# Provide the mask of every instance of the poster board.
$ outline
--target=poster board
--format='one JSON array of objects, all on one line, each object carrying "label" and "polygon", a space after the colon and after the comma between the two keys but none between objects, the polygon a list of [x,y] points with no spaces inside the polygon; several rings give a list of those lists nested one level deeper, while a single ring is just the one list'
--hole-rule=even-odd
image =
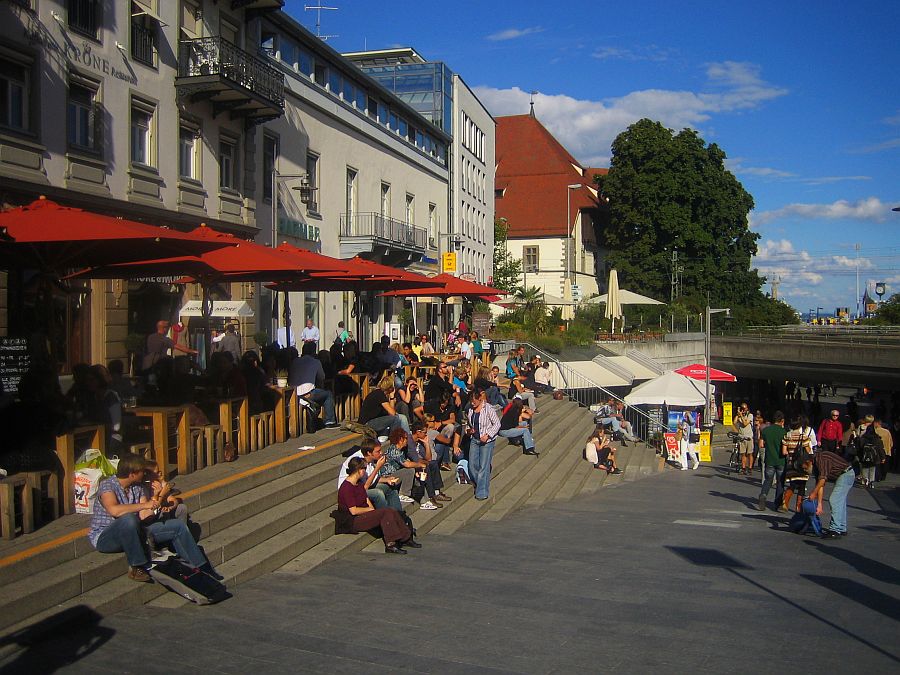
[{"label": "poster board", "polygon": [[491,314],[490,312],[473,312],[472,317],[472,323],[471,330],[472,330],[478,333],[479,337],[486,336],[489,332],[490,328]]},{"label": "poster board", "polygon": [[671,461],[680,462],[681,460],[680,455],[680,451],[678,447],[676,433],[666,432],[664,436],[668,459]]},{"label": "poster board", "polygon": [[0,379],[4,393],[17,395],[20,381],[29,369],[31,361],[27,337],[7,337],[0,337]]},{"label": "poster board", "polygon": [[733,417],[732,402],[723,401],[722,405],[723,409],[723,413],[722,422],[726,427],[731,427],[733,424]]},{"label": "poster board", "polygon": [[700,431],[699,454],[699,458],[701,462],[712,462],[711,447],[711,431]]}]

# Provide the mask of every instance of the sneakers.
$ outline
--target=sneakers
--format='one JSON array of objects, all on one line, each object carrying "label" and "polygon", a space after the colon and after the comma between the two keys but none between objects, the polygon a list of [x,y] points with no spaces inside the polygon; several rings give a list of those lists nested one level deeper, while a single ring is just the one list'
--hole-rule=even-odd
[{"label": "sneakers", "polygon": [[151,577],[146,570],[140,567],[130,567],[128,574],[128,578],[134,581],[138,582],[142,582],[146,583],[151,581]]},{"label": "sneakers", "polygon": [[425,500],[420,506],[420,510],[436,510],[443,507],[439,503],[437,504],[429,500]]},{"label": "sneakers", "polygon": [[766,499],[763,495],[758,497],[757,505],[756,507],[758,511],[764,511],[765,509],[766,503]]},{"label": "sneakers", "polygon": [[616,468],[611,471],[607,472],[611,475],[620,475],[623,473],[623,469]]},{"label": "sneakers", "polygon": [[452,497],[443,493],[437,493],[434,498],[434,501],[437,502],[441,501],[446,502],[452,501]]},{"label": "sneakers", "polygon": [[165,561],[173,555],[167,550],[150,549],[150,554],[151,562],[156,563]]},{"label": "sneakers", "polygon": [[410,497],[406,495],[400,494],[399,497],[399,501],[402,503],[413,503],[415,500]]},{"label": "sneakers", "polygon": [[459,468],[457,472],[457,483],[461,484],[465,484],[467,485],[471,483],[469,478],[464,469]]}]

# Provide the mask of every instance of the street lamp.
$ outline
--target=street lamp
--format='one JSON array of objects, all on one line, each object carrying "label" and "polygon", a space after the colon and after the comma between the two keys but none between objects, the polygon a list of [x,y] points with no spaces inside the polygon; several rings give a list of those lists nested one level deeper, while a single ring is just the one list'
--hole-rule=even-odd
[{"label": "street lamp", "polygon": [[710,419],[710,407],[709,403],[710,395],[710,350],[711,328],[711,315],[724,312],[726,316],[730,316],[730,308],[710,308],[707,303],[705,314],[705,363],[706,367],[705,376],[705,414],[704,418],[707,424]]},{"label": "street lamp", "polygon": [[571,191],[583,187],[582,184],[569,184],[567,187],[567,228],[566,251],[566,277],[572,284],[572,275],[570,271],[572,252],[569,247],[574,248],[574,227],[571,219],[570,200]]}]

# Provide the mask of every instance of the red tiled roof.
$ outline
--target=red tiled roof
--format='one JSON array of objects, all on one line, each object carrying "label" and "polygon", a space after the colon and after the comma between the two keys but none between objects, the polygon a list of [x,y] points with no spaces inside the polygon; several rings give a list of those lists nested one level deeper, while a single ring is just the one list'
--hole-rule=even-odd
[{"label": "red tiled roof", "polygon": [[553,236],[565,236],[567,232],[566,199],[567,185],[579,183],[587,187],[571,191],[571,210],[598,208],[593,176],[598,173],[606,173],[606,169],[586,169],[562,146],[538,120],[530,115],[497,117],[496,140],[497,165],[495,188],[503,191],[503,196],[495,199],[496,216],[507,219],[510,238]]}]

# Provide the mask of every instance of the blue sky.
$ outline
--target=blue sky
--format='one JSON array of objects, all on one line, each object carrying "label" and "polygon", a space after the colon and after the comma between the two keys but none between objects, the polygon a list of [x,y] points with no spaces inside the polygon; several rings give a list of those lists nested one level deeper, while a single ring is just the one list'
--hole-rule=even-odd
[{"label": "blue sky", "polygon": [[[781,277],[780,295],[802,312],[821,306],[826,314],[838,306],[856,307],[856,243],[860,244],[860,284],[887,281],[889,294],[900,291],[900,213],[891,212],[900,199],[900,3],[865,1],[650,2],[602,3],[573,0],[560,4],[533,1],[428,3],[400,0],[389,3],[337,0],[323,4],[340,9],[322,12],[322,33],[335,35],[328,42],[340,52],[409,45],[430,60],[442,60],[465,79],[495,116],[527,113],[530,90],[535,92],[535,114],[580,161],[590,166],[607,166],[611,140],[631,122],[647,116],[675,129],[695,127],[707,141],[718,143],[728,156],[728,165],[756,200],[750,228],[761,234],[756,264],[769,278]],[[315,14],[297,0],[288,0],[286,10],[314,31]]]}]

